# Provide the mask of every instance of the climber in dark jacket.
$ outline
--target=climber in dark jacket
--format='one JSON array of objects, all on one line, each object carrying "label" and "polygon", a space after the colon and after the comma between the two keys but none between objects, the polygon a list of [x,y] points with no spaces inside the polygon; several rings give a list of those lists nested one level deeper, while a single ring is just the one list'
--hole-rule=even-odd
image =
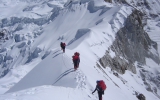
[{"label": "climber in dark jacket", "polygon": [[66,44],[62,42],[60,44],[61,48],[63,51],[64,54],[65,52],[65,48]]},{"label": "climber in dark jacket", "polygon": [[97,89],[99,100],[102,100],[102,96],[104,93],[104,91],[103,90],[99,88],[98,84],[98,80],[97,83],[95,90],[91,93],[93,94]]}]

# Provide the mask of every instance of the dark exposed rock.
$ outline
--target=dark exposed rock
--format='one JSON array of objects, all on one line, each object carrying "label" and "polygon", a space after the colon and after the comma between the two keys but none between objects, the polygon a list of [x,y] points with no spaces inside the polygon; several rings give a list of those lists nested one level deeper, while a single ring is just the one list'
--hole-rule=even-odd
[{"label": "dark exposed rock", "polygon": [[146,100],[146,98],[142,93],[138,95],[137,94],[137,98],[140,100]]},{"label": "dark exposed rock", "polygon": [[106,2],[112,3],[112,0],[103,0]]},{"label": "dark exposed rock", "polygon": [[153,89],[154,93],[158,94],[157,93],[157,88],[155,86]]},{"label": "dark exposed rock", "polygon": [[126,1],[127,0],[113,0],[114,2],[119,3],[124,3],[125,5]]},{"label": "dark exposed rock", "polygon": [[26,42],[23,42],[16,47],[20,48],[23,48],[26,44]]},{"label": "dark exposed rock", "polygon": [[3,32],[0,32],[0,38],[3,38],[5,35]]},{"label": "dark exposed rock", "polygon": [[154,82],[156,86],[160,89],[160,74],[156,75],[158,76],[154,76],[150,78],[152,82]]},{"label": "dark exposed rock", "polygon": [[146,84],[146,90],[152,92],[153,92],[153,91],[150,84],[145,81],[144,82],[145,86]]},{"label": "dark exposed rock", "polygon": [[10,70],[9,66],[8,68],[8,63],[13,61],[13,57],[9,55],[5,54],[7,55],[0,54],[0,66],[1,64],[0,69],[1,69],[0,72],[0,78],[4,77]]},{"label": "dark exposed rock", "polygon": [[1,74],[0,78],[4,77],[10,70],[8,69],[3,69],[5,70],[1,72],[3,73],[0,73]]},{"label": "dark exposed rock", "polygon": [[[156,50],[157,52],[157,43],[151,40],[148,35],[143,29],[142,21],[142,14],[138,11],[136,10],[126,19],[125,26],[118,31],[117,34],[115,41],[113,43],[110,48],[111,50],[106,51],[106,54],[99,60],[102,66],[104,67],[108,66],[117,71],[120,73],[124,73],[126,69],[127,69],[133,72],[134,73],[136,73],[136,69],[134,63],[136,61],[142,64],[146,64],[145,58],[147,57],[153,59],[156,63],[160,64],[160,60],[158,56],[157,57],[158,53],[154,54],[150,51],[151,48]],[[113,51],[115,53],[115,57],[113,58],[109,55],[109,51]]]},{"label": "dark exposed rock", "polygon": [[14,38],[15,42],[22,42],[20,41],[24,40],[24,36],[23,36],[19,34],[15,34]]},{"label": "dark exposed rock", "polygon": [[[160,97],[157,92],[158,90],[156,89],[160,89],[160,84],[159,86],[160,82],[160,81],[158,77],[159,77],[159,75],[155,76],[151,74],[153,73],[150,73],[150,72],[143,69],[142,69],[138,72],[140,72],[140,75],[142,79],[144,82],[143,82],[146,88],[146,90],[155,94],[156,94],[156,95],[159,99]],[[153,87],[153,85],[150,85],[154,83],[156,87]]]}]

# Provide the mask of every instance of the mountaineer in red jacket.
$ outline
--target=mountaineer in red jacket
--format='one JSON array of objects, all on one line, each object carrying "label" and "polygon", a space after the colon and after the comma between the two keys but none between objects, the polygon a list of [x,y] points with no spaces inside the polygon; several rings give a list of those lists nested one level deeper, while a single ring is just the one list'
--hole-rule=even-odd
[{"label": "mountaineer in red jacket", "polygon": [[76,69],[77,71],[78,66],[79,68],[80,59],[79,55],[80,55],[77,51],[76,53],[75,51],[74,56],[72,56],[73,60],[72,58],[73,62],[75,71]]}]

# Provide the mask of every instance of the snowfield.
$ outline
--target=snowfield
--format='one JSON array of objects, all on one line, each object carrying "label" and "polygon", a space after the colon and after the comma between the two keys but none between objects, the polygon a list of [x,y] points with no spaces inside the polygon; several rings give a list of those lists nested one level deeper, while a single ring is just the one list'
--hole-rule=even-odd
[{"label": "snowfield", "polygon": [[[132,12],[133,8],[126,5],[117,5],[104,2],[103,0],[73,0],[70,4],[70,0],[6,0],[0,0],[0,19],[6,19],[10,20],[13,16],[19,18],[14,23],[6,21],[10,24],[5,24],[3,28],[14,33],[8,33],[11,38],[3,43],[1,42],[1,47],[0,54],[7,56],[6,64],[9,68],[8,72],[5,76],[0,78],[0,100],[57,100],[98,100],[98,96],[97,93],[92,94],[92,92],[95,88],[97,80],[104,80],[107,86],[105,93],[103,96],[103,100],[138,100],[136,96],[135,92],[142,93],[146,96],[146,100],[160,100],[157,95],[147,91],[139,72],[139,70],[143,68],[137,67],[137,74],[134,74],[128,70],[124,75],[115,76],[109,67],[104,68],[95,66],[99,64],[98,60],[105,54],[105,52],[115,39],[116,32],[123,27],[126,19]],[[142,67],[146,70],[158,74],[160,73],[159,65],[147,57],[146,59],[147,64]],[[78,70],[73,69],[72,57],[75,51],[80,53],[80,64]],[[67,44],[65,53],[63,53],[60,47],[60,42],[64,42]],[[157,33],[152,39],[159,41],[158,36],[156,39]],[[158,26],[154,29],[154,31],[159,32]],[[114,52],[110,52],[111,57],[115,56]],[[160,94],[159,89],[156,94]],[[138,66],[137,61],[134,65]],[[3,70],[1,65],[0,70],[3,71]],[[28,20],[23,20],[28,17]]]}]

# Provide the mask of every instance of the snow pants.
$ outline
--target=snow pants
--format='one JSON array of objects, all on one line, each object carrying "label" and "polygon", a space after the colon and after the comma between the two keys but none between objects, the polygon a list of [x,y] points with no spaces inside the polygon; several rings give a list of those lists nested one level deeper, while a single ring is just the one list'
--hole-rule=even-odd
[{"label": "snow pants", "polygon": [[99,100],[102,100],[102,94],[103,93],[99,92],[98,93]]},{"label": "snow pants", "polygon": [[61,47],[64,53],[65,53],[65,47]]}]

